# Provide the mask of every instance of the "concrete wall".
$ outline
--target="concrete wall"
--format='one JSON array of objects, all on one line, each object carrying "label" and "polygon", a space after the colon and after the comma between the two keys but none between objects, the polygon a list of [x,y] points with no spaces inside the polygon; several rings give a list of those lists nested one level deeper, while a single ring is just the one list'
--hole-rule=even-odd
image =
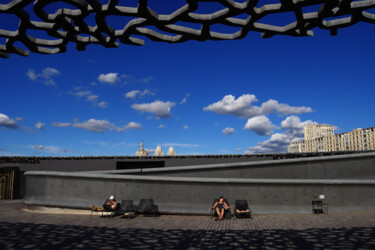
[{"label": "concrete wall", "polygon": [[30,205],[39,205],[80,208],[89,208],[92,204],[99,205],[110,195],[115,195],[118,200],[131,199],[138,203],[141,198],[153,198],[158,205],[161,213],[186,214],[207,214],[213,199],[223,195],[233,204],[236,199],[248,199],[253,211],[258,214],[303,213],[310,213],[312,196],[316,194],[325,194],[331,212],[342,212],[375,210],[375,202],[374,153],[324,157],[304,159],[240,163],[221,164],[153,169],[112,171],[82,172],[76,173],[27,171],[27,189],[23,202]]},{"label": "concrete wall", "polygon": [[201,165],[193,166],[148,169],[121,170],[119,171],[101,171],[101,173],[152,175],[191,177],[199,177],[242,178],[253,178],[276,179],[375,179],[375,153],[365,153],[363,154],[344,155],[338,156],[292,159],[276,160],[257,162],[228,163],[224,164]]},{"label": "concrete wall", "polygon": [[375,209],[375,180],[327,180],[251,179],[168,177],[158,176],[142,176],[76,173],[28,172],[27,177],[27,191],[23,203],[31,205],[38,205],[79,208],[89,208],[92,204],[99,205],[103,203],[104,199],[114,194],[118,200],[131,199],[138,203],[141,198],[153,198],[158,205],[161,213],[184,214],[208,214],[208,210],[214,198],[224,195],[233,206],[235,199],[247,199],[254,213],[261,214],[311,213],[311,202],[313,194],[325,194],[331,212],[364,211]]}]

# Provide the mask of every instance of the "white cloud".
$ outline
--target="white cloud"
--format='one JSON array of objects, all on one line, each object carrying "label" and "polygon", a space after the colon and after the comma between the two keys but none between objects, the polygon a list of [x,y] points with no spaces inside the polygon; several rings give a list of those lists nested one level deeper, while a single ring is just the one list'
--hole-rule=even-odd
[{"label": "white cloud", "polygon": [[32,146],[31,145],[32,149],[37,150],[48,152],[52,154],[61,153],[66,153],[70,151],[67,149],[54,146],[34,145],[36,146]]},{"label": "white cloud", "polygon": [[136,95],[140,93],[140,90],[134,90],[127,92],[125,95],[126,98],[133,98],[133,100],[136,96]]},{"label": "white cloud", "polygon": [[141,124],[139,123],[134,122],[130,122],[124,127],[126,130],[137,129],[135,130],[140,130],[141,128]]},{"label": "white cloud", "polygon": [[186,94],[184,98],[181,100],[180,104],[185,104],[187,102],[187,98],[191,95],[190,94]]},{"label": "white cloud", "polygon": [[281,125],[282,129],[287,129],[291,130],[296,131],[297,134],[302,134],[303,136],[304,130],[304,126],[314,123],[313,121],[309,120],[302,122],[301,122],[299,117],[297,116],[290,116],[285,119],[285,120],[281,122]]},{"label": "white cloud", "polygon": [[161,124],[157,127],[160,129],[166,128],[165,127],[165,125],[163,124]]},{"label": "white cloud", "polygon": [[276,126],[272,124],[270,120],[265,116],[263,115],[259,115],[261,116],[256,116],[249,119],[244,127],[245,130],[251,130],[258,134],[259,135],[265,136],[269,136],[273,133],[273,129],[277,128],[276,127]]},{"label": "white cloud", "polygon": [[224,133],[226,135],[230,135],[234,133],[235,131],[235,129],[230,127],[228,127],[224,129],[223,128],[222,133]]},{"label": "white cloud", "polygon": [[234,149],[238,152],[243,151],[241,150],[243,149],[239,148]]},{"label": "white cloud", "polygon": [[81,97],[85,97],[91,94],[92,92],[88,90],[86,90],[84,91],[70,92],[70,94],[81,98]]},{"label": "white cloud", "polygon": [[51,124],[53,125],[51,126],[58,127],[69,127],[73,125],[70,123],[65,123],[55,122]]},{"label": "white cloud", "polygon": [[258,143],[255,147],[251,147],[244,153],[248,154],[267,153],[273,153],[286,152],[289,145],[292,140],[293,136],[292,134],[288,133],[275,133],[267,140],[263,142]]},{"label": "white cloud", "polygon": [[287,104],[278,103],[278,101],[271,99],[261,105],[262,114],[266,114],[275,113],[286,115],[295,114],[299,114],[308,113],[314,111],[309,107],[302,106],[300,107],[294,107],[290,106]]},{"label": "white cloud", "polygon": [[10,129],[17,129],[18,127],[18,122],[17,124],[16,120],[9,118],[7,115],[0,113],[0,127],[4,127]]},{"label": "white cloud", "polygon": [[133,90],[126,93],[125,96],[127,98],[131,98],[133,99],[137,97],[137,95],[140,96],[151,95],[155,95],[155,93],[154,93],[148,89],[143,90],[145,91],[135,90]]},{"label": "white cloud", "polygon": [[104,101],[102,101],[96,104],[95,105],[100,107],[103,108],[107,108],[108,107],[108,103]]},{"label": "white cloud", "polygon": [[92,102],[96,102],[98,100],[99,96],[97,95],[96,95],[90,94],[92,95],[88,95],[86,98],[87,101]]},{"label": "white cloud", "polygon": [[221,100],[217,102],[204,107],[204,111],[211,111],[217,114],[228,114],[237,116],[241,118],[250,118],[256,116],[273,113],[284,114],[282,115],[295,114],[300,114],[310,112],[313,110],[309,107],[292,107],[287,104],[281,104],[276,101],[271,99],[264,103],[260,106],[255,106],[251,103],[258,101],[255,95],[251,94],[245,94],[235,99],[234,95],[227,95]]},{"label": "white cloud", "polygon": [[259,143],[255,146],[250,148],[245,152],[250,154],[259,153],[266,153],[287,152],[288,147],[290,143],[303,140],[303,127],[314,122],[310,120],[301,122],[299,116],[289,116],[285,120],[281,122],[281,128],[287,130],[283,133],[275,133],[267,140]]},{"label": "white cloud", "polygon": [[103,132],[107,130],[113,130],[115,127],[115,125],[106,120],[102,120],[90,119],[89,120],[81,123],[77,122],[73,123],[72,127],[79,128],[95,132]]},{"label": "white cloud", "polygon": [[189,126],[188,125],[184,125],[183,128],[183,129],[188,130],[189,128]]},{"label": "white cloud", "polygon": [[45,124],[41,122],[37,122],[35,125],[35,128],[42,130],[46,129],[45,128]]},{"label": "white cloud", "polygon": [[102,108],[106,108],[108,107],[108,103],[104,101],[98,102],[99,96],[92,93],[92,91],[88,90],[81,90],[81,87],[75,87],[74,89],[79,91],[74,92],[70,92],[70,94],[76,96],[80,98],[85,98],[87,102],[92,102],[94,106],[97,106]]},{"label": "white cloud", "polygon": [[119,76],[118,78],[118,73],[108,73],[106,74],[100,74],[98,78],[99,81],[102,82],[112,84],[114,84],[120,80]]},{"label": "white cloud", "polygon": [[51,67],[47,67],[41,71],[42,72],[38,74],[37,75],[33,69],[28,69],[27,75],[29,79],[33,81],[38,81],[36,80],[41,79],[44,85],[48,86],[52,86],[56,87],[57,85],[53,79],[52,78],[52,77],[60,74],[60,72],[56,69]]},{"label": "white cloud", "polygon": [[155,114],[158,118],[166,118],[170,117],[171,114],[170,113],[171,107],[175,106],[175,103],[173,102],[163,102],[158,100],[151,103],[135,104],[134,103],[131,107],[136,110],[142,112],[146,112]]}]

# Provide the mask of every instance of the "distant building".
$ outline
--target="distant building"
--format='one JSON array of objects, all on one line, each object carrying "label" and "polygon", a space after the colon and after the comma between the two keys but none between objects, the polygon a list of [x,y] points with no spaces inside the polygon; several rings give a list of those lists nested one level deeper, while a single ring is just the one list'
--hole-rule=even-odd
[{"label": "distant building", "polygon": [[176,153],[173,147],[170,147],[167,153],[167,156],[176,156]]},{"label": "distant building", "polygon": [[146,150],[144,148],[143,142],[141,142],[140,147],[141,148],[137,150],[135,154],[135,156],[148,156],[148,154]]},{"label": "distant building", "polygon": [[159,146],[161,145],[158,145],[154,153],[154,156],[163,156],[163,151],[161,147]]},{"label": "distant building", "polygon": [[294,142],[289,145],[288,150],[289,153],[317,152],[326,152],[349,151],[354,151],[375,150],[375,127],[363,129],[359,128],[352,131],[338,134],[333,134],[303,141],[301,142]]},{"label": "distant building", "polygon": [[304,139],[305,141],[314,139],[326,136],[329,136],[334,135],[334,126],[325,124],[319,124],[313,123],[315,124],[311,124],[304,127]]}]

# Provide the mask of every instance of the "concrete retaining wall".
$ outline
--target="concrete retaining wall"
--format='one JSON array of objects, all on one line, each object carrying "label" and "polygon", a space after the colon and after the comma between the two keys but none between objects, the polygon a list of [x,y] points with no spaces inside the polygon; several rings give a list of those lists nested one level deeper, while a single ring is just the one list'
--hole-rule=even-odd
[{"label": "concrete retaining wall", "polygon": [[344,156],[317,157],[309,159],[295,159],[258,162],[221,164],[153,169],[113,171],[81,172],[47,172],[35,171],[26,173],[27,183],[26,195],[23,200],[24,204],[77,208],[89,208],[92,204],[99,205],[111,195],[115,195],[119,201],[123,199],[132,199],[137,204],[141,198],[153,198],[158,205],[161,213],[168,214],[208,214],[208,210],[214,198],[224,195],[233,206],[236,199],[247,199],[253,211],[258,214],[311,213],[311,201],[314,194],[324,194],[329,205],[329,212],[342,212],[375,210],[375,184],[374,171],[375,153]]},{"label": "concrete retaining wall", "polygon": [[117,176],[105,174],[88,174],[84,175],[61,173],[32,172],[27,174],[27,192],[23,202],[30,205],[38,205],[79,208],[89,208],[92,204],[101,205],[103,200],[111,195],[115,195],[118,200],[125,199],[131,199],[138,203],[141,198],[153,198],[158,205],[161,213],[186,214],[206,214],[213,199],[222,195],[228,198],[229,202],[233,204],[235,199],[247,199],[255,213],[262,214],[303,213],[310,213],[312,196],[316,194],[325,194],[330,211],[334,212],[375,210],[375,181],[353,180],[326,180],[256,179],[197,178],[181,177],[143,176],[131,176],[125,175]]}]

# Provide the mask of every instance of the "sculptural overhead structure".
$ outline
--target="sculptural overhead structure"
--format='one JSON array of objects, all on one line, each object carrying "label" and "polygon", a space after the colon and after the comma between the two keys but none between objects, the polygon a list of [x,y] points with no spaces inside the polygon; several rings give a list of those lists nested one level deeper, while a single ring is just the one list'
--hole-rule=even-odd
[{"label": "sculptural overhead structure", "polygon": [[[21,0],[13,0],[6,4],[0,4],[0,15],[14,15],[20,20],[17,30],[8,30],[0,26],[0,37],[5,38],[5,43],[0,40],[0,57],[8,57],[10,53],[14,53],[25,56],[29,55],[29,51],[36,53],[52,54],[65,52],[68,43],[75,43],[77,50],[84,50],[88,44],[100,44],[108,48],[117,47],[119,42],[132,45],[143,45],[145,41],[138,37],[146,37],[154,41],[161,41],[171,43],[178,43],[193,40],[203,41],[208,40],[227,40],[244,38],[251,31],[260,32],[263,38],[267,38],[277,35],[300,36],[312,36],[314,27],[329,30],[333,36],[337,33],[337,29],[346,27],[361,22],[375,23],[375,15],[368,10],[375,7],[375,0],[356,1],[352,0],[281,0],[276,3],[262,5],[262,1],[248,0],[240,3],[233,0],[186,0],[186,4],[167,15],[160,15],[149,7],[147,0],[140,0],[137,7],[126,7],[126,1],[108,0],[106,5],[97,0]],[[290,13],[295,17],[294,21],[286,25],[270,25],[261,20],[281,13]],[[222,9],[206,14],[199,13],[199,5],[203,2],[216,2],[222,5]],[[120,29],[115,29],[107,23],[107,19],[112,16],[119,17],[127,17],[132,20],[125,21]],[[227,34],[215,31],[213,26],[218,24],[238,28],[236,32]],[[59,4],[63,7],[51,14],[47,10],[50,4]],[[30,34],[34,32],[44,32],[48,37],[35,37]],[[95,25],[88,24],[88,20],[92,14],[95,18]],[[311,12],[305,11],[305,8],[317,6],[316,10]],[[17,47],[17,42],[22,43],[28,50]],[[199,29],[193,28],[197,24],[201,24]],[[27,11],[33,7],[33,13]]]}]

